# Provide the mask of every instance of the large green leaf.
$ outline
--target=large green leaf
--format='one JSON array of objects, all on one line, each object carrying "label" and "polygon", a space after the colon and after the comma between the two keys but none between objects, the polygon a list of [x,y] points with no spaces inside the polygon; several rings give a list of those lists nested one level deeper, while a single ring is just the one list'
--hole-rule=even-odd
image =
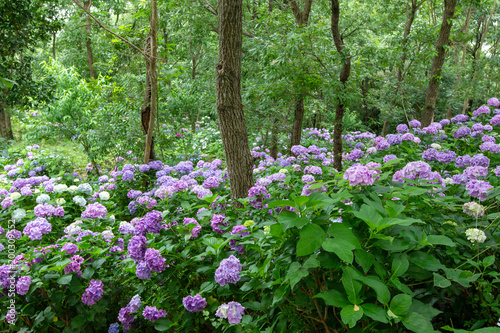
[{"label": "large green leaf", "polygon": [[446,267],[445,266],[441,264],[439,260],[433,256],[431,254],[419,251],[414,251],[416,252],[412,252],[409,256],[409,260],[414,264],[424,269],[435,272],[439,270],[440,269],[445,269]]},{"label": "large green leaf", "polygon": [[342,223],[334,223],[328,228],[327,232],[330,236],[341,239],[344,239],[355,245],[356,249],[361,249],[361,245],[359,240],[358,237],[357,238],[349,227]]},{"label": "large green leaf", "polygon": [[374,255],[364,250],[360,249],[356,249],[355,252],[355,259],[358,264],[362,267],[364,272],[367,273],[375,262],[375,258]]},{"label": "large green leaf", "polygon": [[301,237],[297,243],[296,250],[297,256],[304,256],[313,253],[319,249],[327,237],[326,233],[325,233],[321,227],[315,224],[307,224],[300,232]]},{"label": "large green leaf", "polygon": [[386,305],[389,303],[390,297],[390,292],[386,285],[378,278],[374,276],[356,276],[355,279],[362,282],[363,283],[371,288],[375,291],[377,295],[377,299],[383,304]]},{"label": "large green leaf", "polygon": [[442,288],[446,288],[450,286],[451,284],[451,282],[447,279],[441,275],[437,273],[433,273],[434,277],[434,286],[436,286]]},{"label": "large green leaf", "polygon": [[320,298],[324,300],[326,305],[342,308],[346,306],[350,303],[345,294],[336,290],[332,289],[325,291],[315,295],[313,298]]},{"label": "large green leaf", "polygon": [[363,315],[363,310],[364,309],[359,306],[350,304],[344,307],[343,307],[340,313],[342,322],[345,324],[348,324],[350,328],[354,327],[359,319],[361,319]]},{"label": "large green leaf", "polygon": [[443,245],[451,247],[455,247],[456,245],[451,239],[443,235],[430,235],[428,236],[427,237],[427,242],[428,244],[437,245]]},{"label": "large green leaf", "polygon": [[352,251],[355,249],[355,245],[351,243],[347,240],[338,238],[331,238],[324,241],[322,245],[323,249],[326,251],[335,253],[340,259],[350,264],[353,262],[354,256]]},{"label": "large green leaf", "polygon": [[400,316],[406,313],[410,307],[412,303],[412,298],[410,295],[404,294],[399,294],[395,296],[394,296],[390,303],[390,310],[395,314],[399,316]]},{"label": "large green leaf", "polygon": [[407,258],[407,254],[405,253],[395,254],[392,264],[392,273],[393,277],[398,277],[402,275],[408,270],[409,266],[409,262]]},{"label": "large green leaf", "polygon": [[344,267],[342,277],[342,283],[347,294],[349,301],[354,304],[359,303],[358,295],[363,285],[354,278],[358,277],[362,275],[358,271],[351,267]]},{"label": "large green leaf", "polygon": [[369,226],[372,231],[376,230],[379,223],[382,219],[382,217],[377,211],[374,207],[365,204],[361,207],[360,211],[353,211],[353,214],[357,217],[364,221]]},{"label": "large green leaf", "polygon": [[410,313],[402,318],[403,325],[408,329],[414,332],[420,333],[435,332],[431,323],[427,318],[420,314],[415,312],[410,312]]},{"label": "large green leaf", "polygon": [[289,211],[283,211],[277,216],[278,221],[283,227],[285,231],[290,228],[297,227],[297,228],[301,228],[309,222],[309,219],[305,217],[299,217],[296,213]]},{"label": "large green leaf", "polygon": [[364,315],[365,315],[374,320],[384,323],[388,323],[386,312],[383,308],[374,304],[372,304],[366,303],[368,304],[364,304],[361,306],[363,309]]}]

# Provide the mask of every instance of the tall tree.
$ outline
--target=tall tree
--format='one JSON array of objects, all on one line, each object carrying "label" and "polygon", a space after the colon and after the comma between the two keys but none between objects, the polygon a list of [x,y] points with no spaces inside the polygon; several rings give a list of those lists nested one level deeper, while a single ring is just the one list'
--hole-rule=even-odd
[{"label": "tall tree", "polygon": [[427,126],[433,121],[440,79],[441,79],[441,71],[444,63],[446,51],[446,47],[449,43],[449,39],[451,31],[453,17],[455,12],[456,0],[444,0],[444,8],[443,17],[438,38],[436,44],[436,48],[437,54],[434,56],[431,69],[430,78],[427,90],[424,111],[421,122],[423,127]]},{"label": "tall tree", "polygon": [[339,80],[341,84],[341,90],[337,93],[336,110],[334,124],[334,166],[338,171],[342,171],[342,134],[343,128],[342,123],[345,110],[345,100],[344,102],[345,87],[350,75],[351,67],[351,58],[349,53],[345,49],[344,41],[339,28],[340,8],[338,0],[331,0],[331,30],[335,46],[342,59],[343,63],[339,77]]},{"label": "tall tree", "polygon": [[218,0],[218,16],[219,46],[218,63],[216,67],[216,105],[220,126],[220,130],[225,154],[231,189],[231,198],[234,199],[247,197],[248,191],[254,184],[253,173],[253,159],[250,152],[241,97],[241,69],[242,47],[242,23],[243,7],[242,0]]},{"label": "tall tree", "polygon": [[[300,144],[302,129],[302,125],[304,117],[304,94],[298,90],[295,100],[294,109],[295,111],[294,116],[294,120],[292,125],[291,142],[291,147]],[[296,20],[298,27],[301,28],[308,24],[309,17],[312,5],[313,0],[306,0],[303,10],[300,10],[296,0],[290,0],[289,4],[292,11]]]}]

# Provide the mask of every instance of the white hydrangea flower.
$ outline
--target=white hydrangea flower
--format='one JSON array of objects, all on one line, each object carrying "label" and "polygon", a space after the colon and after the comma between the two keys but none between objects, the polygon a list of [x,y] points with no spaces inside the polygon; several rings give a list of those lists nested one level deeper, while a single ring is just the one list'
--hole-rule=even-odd
[{"label": "white hydrangea flower", "polygon": [[65,184],[58,184],[54,186],[53,191],[55,193],[62,193],[68,190],[68,186]]},{"label": "white hydrangea flower", "polygon": [[13,201],[20,198],[21,196],[22,195],[18,192],[14,192],[10,194],[10,199]]},{"label": "white hydrangea flower", "polygon": [[484,243],[486,239],[486,235],[485,234],[482,230],[475,228],[469,228],[471,229],[467,229],[465,233],[467,237],[468,240],[472,243],[476,242],[479,243]]},{"label": "white hydrangea flower", "polygon": [[36,202],[39,204],[45,203],[49,201],[50,200],[50,196],[46,194],[41,194],[41,195],[37,197]]},{"label": "white hydrangea flower", "polygon": [[109,200],[110,196],[109,192],[105,191],[103,191],[99,193],[99,198],[104,201]]},{"label": "white hydrangea flower", "polygon": [[81,226],[78,226],[83,223],[81,220],[77,220],[69,225],[64,229],[64,232],[69,235],[76,235],[80,233],[82,231]]},{"label": "white hydrangea flower", "polygon": [[85,207],[86,206],[86,202],[87,202],[83,197],[79,196],[75,196],[74,198],[73,196],[73,201],[77,204],[82,207]]},{"label": "white hydrangea flower", "polygon": [[12,219],[18,221],[26,217],[26,210],[19,208],[15,210],[14,210],[12,214]]},{"label": "white hydrangea flower", "polygon": [[455,181],[451,178],[445,178],[444,181],[446,186],[453,185],[455,184]]},{"label": "white hydrangea flower", "polygon": [[82,193],[89,195],[91,195],[93,190],[91,185],[87,183],[83,183],[78,186],[78,191],[80,191]]},{"label": "white hydrangea flower", "polygon": [[110,239],[114,238],[114,234],[113,234],[112,230],[106,230],[102,232],[102,235],[104,239]]},{"label": "white hydrangea flower", "polygon": [[73,185],[69,187],[68,188],[68,192],[72,194],[76,192],[77,192],[78,188],[77,186]]},{"label": "white hydrangea flower", "polygon": [[436,150],[440,150],[442,148],[441,145],[440,145],[436,143],[433,143],[429,146],[432,146],[430,147]]},{"label": "white hydrangea flower", "polygon": [[66,203],[66,200],[63,198],[58,198],[56,201],[57,205],[61,206]]}]

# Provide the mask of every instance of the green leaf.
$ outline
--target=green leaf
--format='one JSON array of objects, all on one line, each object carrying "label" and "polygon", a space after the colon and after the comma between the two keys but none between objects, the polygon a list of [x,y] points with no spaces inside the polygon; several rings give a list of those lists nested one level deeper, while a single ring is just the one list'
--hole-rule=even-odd
[{"label": "green leaf", "polygon": [[355,259],[358,264],[362,267],[364,272],[367,273],[375,262],[375,258],[372,254],[361,249],[356,249],[355,252]]},{"label": "green leaf", "polygon": [[356,276],[355,279],[362,282],[363,283],[373,289],[374,289],[377,295],[377,298],[382,304],[387,305],[390,299],[390,292],[386,285],[379,279],[377,277],[373,276]]},{"label": "green leaf", "polygon": [[402,322],[405,327],[410,330],[414,332],[421,333],[434,332],[433,326],[432,325],[430,321],[422,315],[418,313],[414,312],[410,312],[410,313],[402,318]]},{"label": "green leaf", "polygon": [[295,202],[296,204],[295,208],[299,208],[310,200],[311,199],[307,196],[292,196],[292,198]]},{"label": "green leaf", "polygon": [[301,237],[297,243],[296,250],[297,256],[304,256],[313,253],[319,249],[327,237],[326,233],[325,233],[321,227],[315,224],[307,224],[300,232]]},{"label": "green leaf", "polygon": [[294,286],[304,277],[308,276],[309,272],[308,271],[301,268],[301,264],[297,262],[293,262],[290,266],[286,276],[285,279],[290,281],[290,286],[293,291]]},{"label": "green leaf", "polygon": [[490,255],[492,256],[489,256],[483,259],[483,265],[485,268],[491,266],[493,263],[494,265],[495,260],[495,256],[494,255]]},{"label": "green leaf", "polygon": [[446,288],[450,286],[451,284],[451,282],[447,279],[441,275],[437,273],[433,273],[434,277],[434,286],[436,286],[442,288]]},{"label": "green leaf", "polygon": [[345,324],[348,324],[350,328],[353,328],[356,324],[358,320],[362,318],[363,314],[363,308],[359,306],[350,304],[342,308],[341,312],[340,313],[342,322]]},{"label": "green leaf", "polygon": [[416,299],[412,299],[412,304],[409,310],[409,311],[416,312],[423,315],[425,317],[430,321],[436,316],[441,313],[443,312],[437,309],[436,309],[430,305],[422,302]]},{"label": "green leaf", "polygon": [[416,252],[412,252],[409,256],[409,260],[414,264],[426,270],[431,271],[437,271],[440,269],[445,269],[446,267],[445,266],[441,264],[439,260],[433,256],[431,254],[419,251],[414,251]]},{"label": "green leaf", "polygon": [[377,227],[377,231],[380,231],[391,226],[397,225],[404,226],[409,226],[413,224],[414,223],[426,223],[422,221],[422,220],[410,218],[385,218],[380,221],[378,226]]},{"label": "green leaf", "polygon": [[276,200],[272,202],[271,201],[268,205],[268,208],[283,207],[291,206],[292,207],[294,206],[294,202],[290,200]]},{"label": "green leaf", "polygon": [[345,294],[338,291],[334,289],[331,289],[317,294],[312,298],[319,298],[323,299],[326,305],[331,306],[342,308],[350,304],[350,303]]},{"label": "green leaf", "polygon": [[378,224],[382,219],[382,217],[377,211],[374,207],[363,204],[360,210],[361,211],[353,211],[354,215],[362,220],[369,226],[372,231],[376,230]]},{"label": "green leaf", "polygon": [[309,222],[309,219],[305,217],[299,217],[296,213],[289,211],[282,211],[277,217],[278,221],[283,227],[285,231],[290,228],[294,227],[299,228],[301,228]]},{"label": "green leaf", "polygon": [[324,241],[322,245],[323,249],[326,251],[335,253],[340,259],[350,264],[352,264],[354,257],[353,252],[351,252],[355,249],[355,245],[344,239],[335,238],[331,238]]},{"label": "green leaf", "polygon": [[470,287],[470,283],[476,281],[481,275],[481,273],[474,274],[471,272],[467,270],[454,269],[444,268],[445,273],[447,278],[456,282],[465,287]]},{"label": "green leaf", "polygon": [[59,278],[60,276],[60,274],[56,273],[47,273],[49,274],[45,274],[44,277],[45,280]]},{"label": "green leaf", "polygon": [[406,312],[410,307],[412,303],[412,298],[410,295],[404,294],[399,294],[395,296],[394,296],[390,303],[390,308],[393,313],[399,316],[405,314]]},{"label": "green leaf", "polygon": [[270,232],[273,237],[279,238],[283,235],[284,231],[283,225],[279,224],[274,224],[270,226]]},{"label": "green leaf", "polygon": [[82,315],[76,315],[71,321],[71,326],[74,328],[79,328],[85,324],[86,320],[86,316]]},{"label": "green leaf", "polygon": [[103,258],[99,259],[93,262],[92,268],[93,267],[95,269],[99,269],[103,264],[106,260],[106,258]]},{"label": "green leaf", "polygon": [[83,284],[82,286],[80,279],[76,278],[74,280],[73,278],[69,284],[69,290],[73,293],[77,293],[83,288]]},{"label": "green leaf", "polygon": [[407,258],[407,254],[405,253],[395,254],[392,264],[392,272],[393,272],[392,276],[394,277],[398,277],[402,275],[408,270],[409,266],[409,262]]},{"label": "green leaf", "polygon": [[355,277],[361,276],[361,274],[351,267],[344,267],[342,277],[342,283],[347,294],[349,301],[354,304],[359,303],[358,296],[359,292],[361,291],[362,285],[361,283],[355,280]]},{"label": "green leaf", "polygon": [[87,280],[91,279],[91,278],[95,272],[94,268],[88,267],[83,271],[82,276],[83,279],[87,279]]},{"label": "green leaf", "polygon": [[456,245],[451,239],[443,235],[429,235],[427,238],[427,242],[428,244],[437,245],[443,245],[451,247],[455,247]]},{"label": "green leaf", "polygon": [[357,238],[349,227],[342,223],[334,223],[328,228],[327,233],[332,237],[346,240],[355,245],[356,249],[361,249],[361,245],[359,239]]},{"label": "green leaf", "polygon": [[277,289],[274,294],[273,299],[272,305],[274,305],[278,303],[284,298],[287,296],[290,290],[289,286],[287,285],[280,285]]},{"label": "green leaf", "polygon": [[303,267],[305,269],[320,267],[321,265],[320,261],[317,259],[318,255],[317,254],[313,254],[315,255],[312,255],[304,262]]},{"label": "green leaf", "polygon": [[65,275],[61,277],[57,280],[57,283],[61,284],[59,285],[66,285],[70,283],[72,279],[72,275]]},{"label": "green leaf", "polygon": [[157,331],[165,331],[169,329],[173,324],[168,318],[161,318],[154,322],[154,326]]},{"label": "green leaf", "polygon": [[387,323],[389,322],[386,315],[386,311],[381,307],[374,304],[363,304],[361,306],[365,315],[372,319],[383,323]]}]

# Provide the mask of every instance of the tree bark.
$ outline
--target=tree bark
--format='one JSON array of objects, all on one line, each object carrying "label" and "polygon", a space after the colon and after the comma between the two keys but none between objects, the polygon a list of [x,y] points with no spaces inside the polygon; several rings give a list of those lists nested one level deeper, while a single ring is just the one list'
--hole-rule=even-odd
[{"label": "tree bark", "polygon": [[149,60],[149,64],[148,73],[150,77],[151,88],[149,120],[144,154],[144,162],[146,165],[149,161],[154,159],[153,140],[154,125],[157,107],[157,87],[158,89],[156,67],[157,53],[157,20],[158,16],[157,9],[157,0],[151,0],[151,8],[152,8],[150,21],[151,53]]},{"label": "tree bark", "polygon": [[[294,119],[292,127],[291,142],[290,149],[295,145],[299,145],[300,143],[302,131],[302,126],[304,115],[304,95],[300,93],[295,97],[295,110]],[[307,0],[302,11],[300,9],[296,1],[297,0],[290,0],[289,4],[293,14],[296,20],[297,25],[301,28],[307,25],[312,5],[313,0]]]},{"label": "tree bark", "polygon": [[2,105],[0,105],[0,131],[1,137],[7,140],[8,138],[7,134],[7,130],[6,117],[5,118],[6,113]]},{"label": "tree bark", "polygon": [[[93,57],[91,45],[91,25],[90,20],[88,16],[87,15],[85,20],[86,36],[86,45],[87,59],[89,70],[90,77],[91,79],[95,79],[96,78],[96,74],[93,66],[94,62]],[[84,7],[86,11],[90,12],[90,8],[92,4],[92,0],[89,0],[84,2]]]},{"label": "tree bark", "polygon": [[[242,23],[243,7],[242,0],[218,0],[219,46],[218,63],[216,67],[216,106],[220,124],[220,129],[226,160],[230,183],[231,197],[234,200],[238,198],[244,198],[248,196],[248,190],[254,185],[253,172],[253,159],[250,152],[241,98],[241,70],[242,48]],[[234,202],[235,206],[240,206],[238,202]]]},{"label": "tree bark", "polygon": [[270,152],[270,156],[276,160],[277,159],[278,147],[278,127],[275,123],[272,128],[271,139]]},{"label": "tree bark", "polygon": [[437,53],[434,58],[431,69],[431,75],[427,90],[424,111],[421,122],[423,127],[429,126],[429,124],[434,120],[434,114],[442,68],[445,58],[446,51],[445,46],[449,45],[449,38],[451,31],[453,17],[455,12],[456,0],[444,0],[444,9],[443,18],[436,46]]},{"label": "tree bark", "polygon": [[56,32],[53,32],[52,49],[53,58],[55,61],[56,57]]},{"label": "tree bark", "polygon": [[342,130],[343,132],[342,123],[345,109],[344,106],[344,98],[346,82],[347,82],[350,75],[351,65],[351,56],[346,52],[344,52],[345,45],[339,29],[340,8],[338,0],[331,0],[331,29],[334,42],[337,50],[343,58],[343,64],[339,78],[343,88],[338,93],[338,98],[336,106],[336,112],[334,122],[334,168],[341,172],[342,168]]},{"label": "tree bark", "polygon": [[296,145],[299,145],[300,143],[302,131],[302,126],[304,115],[304,100],[302,95],[300,95],[296,98],[295,103],[295,110],[294,119],[292,127],[291,144],[290,148]]}]

